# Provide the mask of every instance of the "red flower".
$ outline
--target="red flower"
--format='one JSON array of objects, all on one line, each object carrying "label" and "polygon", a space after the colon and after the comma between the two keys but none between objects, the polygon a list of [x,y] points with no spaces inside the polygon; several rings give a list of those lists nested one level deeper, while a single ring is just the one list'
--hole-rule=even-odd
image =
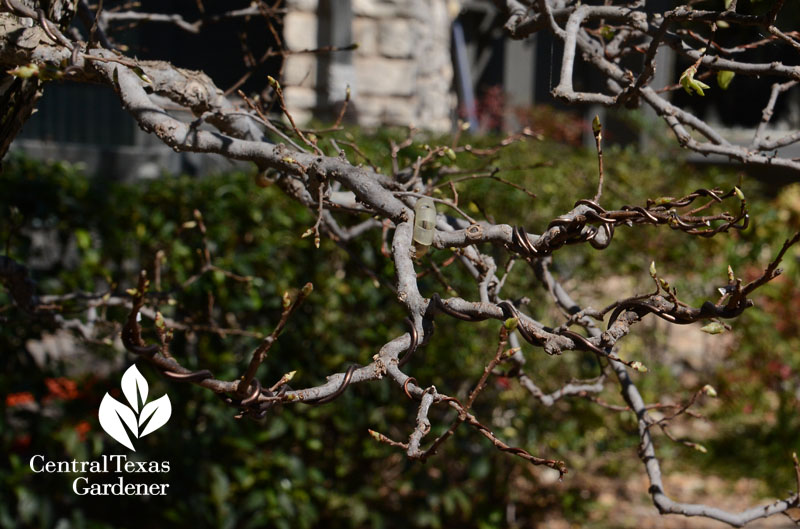
[{"label": "red flower", "polygon": [[29,392],[21,392],[17,393],[11,393],[6,396],[6,407],[13,407],[35,402],[34,401],[34,396]]}]

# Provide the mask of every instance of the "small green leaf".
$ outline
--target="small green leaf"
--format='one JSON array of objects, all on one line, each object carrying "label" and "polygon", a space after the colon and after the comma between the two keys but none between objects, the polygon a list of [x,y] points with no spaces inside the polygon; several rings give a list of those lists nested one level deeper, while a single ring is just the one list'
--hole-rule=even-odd
[{"label": "small green leaf", "polygon": [[639,372],[645,373],[648,372],[648,368],[645,365],[638,361],[634,361],[631,365],[632,366],[630,367]]},{"label": "small green leaf", "polygon": [[710,397],[712,398],[716,398],[718,396],[716,390],[712,386],[707,384],[702,389],[702,391]]},{"label": "small green leaf", "polygon": [[81,249],[85,250],[91,247],[91,235],[87,230],[78,228],[74,232],[77,246]]},{"label": "small green leaf", "polygon": [[19,66],[11,70],[8,70],[7,73],[11,75],[19,78],[26,79],[31,77],[38,76],[39,72],[39,66],[33,63],[29,63],[31,64]]},{"label": "small green leaf", "polygon": [[660,197],[656,198],[653,202],[654,205],[662,205],[667,204],[674,200],[674,197],[664,196],[665,197]]},{"label": "small green leaf", "polygon": [[710,88],[710,86],[694,78],[697,72],[697,68],[693,65],[686,69],[681,76],[679,82],[686,92],[691,95],[693,91],[699,95],[704,96],[704,90]]},{"label": "small green leaf", "polygon": [[717,72],[717,83],[720,88],[724,90],[727,90],[731,83],[735,75],[733,71],[726,70],[722,70]]},{"label": "small green leaf", "polygon": [[703,82],[698,80],[694,80],[693,85],[693,87],[696,93],[701,96],[704,96],[704,90],[709,89],[711,85],[708,85]]},{"label": "small green leaf", "polygon": [[726,329],[724,325],[718,322],[712,322],[699,329],[703,332],[714,335],[723,333]]}]

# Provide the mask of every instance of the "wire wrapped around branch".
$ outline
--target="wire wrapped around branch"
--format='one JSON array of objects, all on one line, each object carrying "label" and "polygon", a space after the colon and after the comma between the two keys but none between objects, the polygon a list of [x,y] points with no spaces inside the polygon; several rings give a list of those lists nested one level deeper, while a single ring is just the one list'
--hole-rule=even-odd
[{"label": "wire wrapped around branch", "polygon": [[355,365],[351,365],[345,373],[339,388],[329,395],[313,400],[305,400],[302,402],[309,404],[318,405],[330,402],[341,396],[352,381],[353,373],[361,366]]},{"label": "wire wrapped around branch", "polygon": [[[691,235],[710,237],[730,229],[743,230],[750,224],[746,200],[736,187],[724,194],[718,189],[701,189],[680,198],[665,197],[647,200],[647,207],[624,205],[618,210],[606,210],[593,200],[581,199],[575,203],[572,211],[551,221],[544,232],[533,241],[522,226],[513,227],[510,248],[529,259],[548,256],[564,245],[587,242],[596,249],[602,250],[608,247],[613,237],[615,228],[622,225],[631,227],[635,224],[666,225],[675,230],[679,230]],[[713,215],[697,216],[695,214],[734,195],[740,198],[741,206],[737,215],[726,212]],[[709,197],[713,201],[693,209],[685,215],[679,215],[675,208],[685,208],[701,197]],[[722,222],[715,227],[711,227],[713,222]]]}]

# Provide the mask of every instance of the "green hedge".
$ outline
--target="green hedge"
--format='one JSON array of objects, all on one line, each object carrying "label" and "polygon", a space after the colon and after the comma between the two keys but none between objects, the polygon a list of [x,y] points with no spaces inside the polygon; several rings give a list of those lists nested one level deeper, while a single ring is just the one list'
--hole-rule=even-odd
[{"label": "green hedge", "polygon": [[[494,381],[476,402],[475,412],[507,442],[542,456],[565,459],[571,471],[565,483],[555,488],[537,484],[537,472],[464,428],[427,464],[410,463],[401,452],[372,441],[368,428],[402,441],[413,428],[416,407],[388,380],[351,387],[337,402],[321,407],[294,405],[270,413],[263,424],[234,418],[234,411],[203,389],[166,381],[144,362],[137,362],[156,395],[169,392],[174,414],[165,428],[139,441],[147,460],[170,460],[168,499],[78,497],[70,493],[72,475],[32,475],[27,463],[34,453],[53,459],[91,459],[120,450],[97,424],[97,409],[103,394],[117,387],[123,369],[136,359],[101,341],[79,345],[101,362],[125,356],[125,364],[106,377],[88,364],[79,376],[65,362],[35,363],[26,344],[54,330],[11,305],[6,291],[0,291],[3,407],[0,432],[3,500],[0,504],[0,526],[68,527],[130,527],[142,525],[185,527],[397,527],[478,527],[504,525],[506,502],[515,501],[518,517],[538,521],[554,510],[579,521],[598,504],[581,496],[581,472],[613,476],[640,472],[632,417],[607,411],[579,399],[544,409],[512,381]],[[269,384],[294,369],[296,387],[316,384],[352,363],[366,364],[384,342],[404,331],[404,314],[387,287],[376,288],[361,266],[370,266],[389,284],[394,283],[392,262],[380,254],[381,231],[366,235],[347,253],[326,239],[319,250],[300,236],[314,221],[314,215],[273,189],[256,187],[252,176],[238,172],[198,178],[174,175],[128,183],[88,177],[66,164],[45,164],[12,155],[0,177],[0,232],[14,260],[41,263],[31,271],[43,294],[110,290],[119,295],[134,284],[140,264],[152,272],[157,253],[164,252],[161,290],[174,300],[159,307],[169,317],[209,324],[209,296],[213,296],[215,323],[268,334],[280,317],[281,295],[311,281],[315,288],[273,348],[258,376]],[[718,388],[720,404],[700,407],[715,420],[715,434],[702,441],[709,454],[659,440],[660,453],[680,461],[670,467],[762,477],[769,492],[781,495],[794,484],[789,455],[797,447],[799,370],[797,258],[787,258],[785,277],[756,296],[758,306],[733,323],[735,339],[723,363],[696,376]],[[612,247],[600,253],[586,245],[564,248],[554,258],[554,272],[589,299],[603,291],[595,286],[613,277],[633,276],[636,293],[650,289],[647,269],[652,259],[685,300],[696,304],[713,297],[730,264],[739,276],[750,277],[766,264],[800,218],[796,185],[778,195],[768,186],[747,180],[741,185],[751,205],[752,223],[748,231],[695,240],[665,228],[618,229]],[[458,183],[460,205],[474,216],[488,216],[538,232],[580,198],[593,196],[596,185],[596,154],[538,139],[513,144],[488,161],[464,152],[450,165],[465,169],[498,166],[500,176],[532,190],[536,198],[489,179]],[[651,197],[688,194],[699,187],[738,185],[738,175],[729,170],[700,170],[666,159],[642,156],[631,149],[606,149],[606,186],[602,203],[610,210]],[[468,324],[439,317],[435,335],[410,366],[411,375],[450,394],[463,395],[477,379],[494,348],[497,323]],[[177,332],[171,351],[183,364],[231,380],[242,373],[258,338],[202,332],[189,336]],[[635,330],[620,354],[645,361],[651,372],[637,377],[647,399],[688,396],[670,366],[643,346],[658,340],[643,327]],[[525,345],[530,371],[546,390],[595,371],[593,358],[575,353],[553,358]],[[546,294],[520,262],[504,292],[531,297],[533,314],[551,322],[555,312],[543,308]],[[192,222],[194,209],[202,212],[214,265],[253,280],[244,283],[211,271],[184,289],[180,285],[200,271],[202,236]],[[387,139],[400,131],[353,137],[372,160],[389,172]],[[451,285],[466,298],[476,298],[475,287],[454,264],[443,269]],[[125,319],[124,310],[107,309],[109,339]],[[51,258],[36,260],[36,236],[47,233]],[[430,273],[420,280],[423,296],[445,289]],[[429,259],[442,267],[450,253],[433,251],[420,262],[420,271],[429,268]],[[452,416],[436,409],[432,435],[445,429]],[[12,401],[28,392],[40,407],[38,412]],[[401,152],[401,161],[412,160],[425,148],[417,144]],[[69,300],[62,308],[70,317],[84,317]],[[59,397],[52,381],[75,385]],[[602,398],[620,403],[613,387]],[[504,252],[486,247],[503,265]],[[477,148],[493,140],[469,138]]]}]

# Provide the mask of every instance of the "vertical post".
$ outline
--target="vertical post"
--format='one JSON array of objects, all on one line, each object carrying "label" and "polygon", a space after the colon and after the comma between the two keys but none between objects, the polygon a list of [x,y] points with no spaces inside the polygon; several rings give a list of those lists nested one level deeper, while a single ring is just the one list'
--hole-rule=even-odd
[{"label": "vertical post", "polygon": [[533,105],[535,97],[536,55],[536,41],[535,36],[524,40],[505,39],[503,78],[504,91],[507,98],[505,126],[513,130],[518,129],[520,125],[515,110],[521,107],[526,108]]},{"label": "vertical post", "polygon": [[[351,91],[355,96],[355,72],[352,55],[353,51],[324,53],[319,55],[318,82],[318,89],[319,105],[323,111],[332,111],[335,103],[344,100],[347,86],[351,86]],[[351,0],[320,0],[318,11],[318,42],[320,47],[326,46],[343,47],[352,44],[353,40],[352,24],[353,16]]]},{"label": "vertical post", "polygon": [[478,119],[472,79],[469,63],[467,56],[467,48],[463,28],[460,21],[457,18],[452,25],[454,53],[456,61],[456,70],[458,86],[462,104],[472,131],[478,131]]}]

